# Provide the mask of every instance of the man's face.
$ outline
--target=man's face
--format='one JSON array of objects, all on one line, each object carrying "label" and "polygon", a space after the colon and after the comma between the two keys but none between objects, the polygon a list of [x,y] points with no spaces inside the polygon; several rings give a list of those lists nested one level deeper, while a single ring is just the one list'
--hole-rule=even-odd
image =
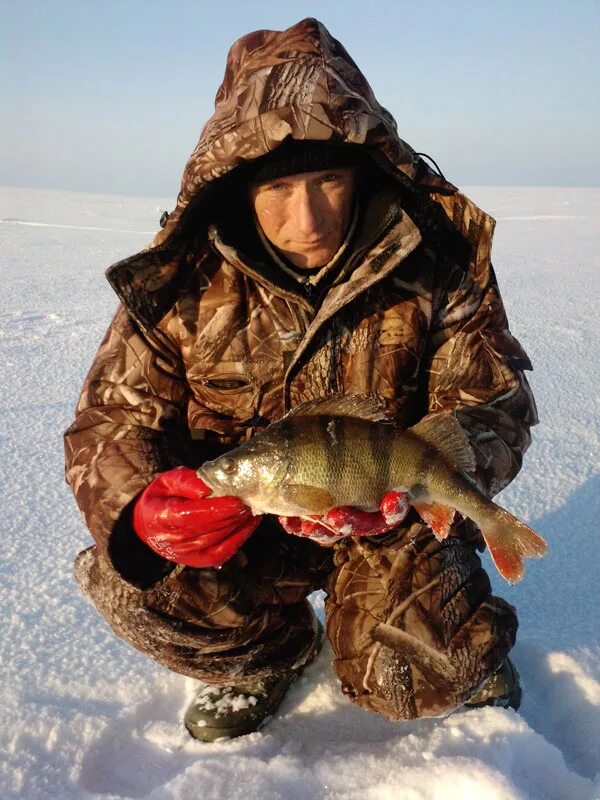
[{"label": "man's face", "polygon": [[251,199],[257,219],[267,239],[297,268],[308,269],[323,266],[329,262],[342,244],[349,222],[352,210],[356,175],[354,168],[340,168],[292,175],[253,185],[251,189]]}]

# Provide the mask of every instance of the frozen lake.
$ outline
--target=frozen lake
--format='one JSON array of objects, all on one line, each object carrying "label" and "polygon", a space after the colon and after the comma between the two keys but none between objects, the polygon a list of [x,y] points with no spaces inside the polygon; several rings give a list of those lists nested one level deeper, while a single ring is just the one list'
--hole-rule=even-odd
[{"label": "frozen lake", "polygon": [[[464,191],[498,220],[493,259],[513,332],[533,360],[532,384],[541,417],[519,478],[501,495],[501,503],[536,528],[550,542],[549,556],[529,563],[524,581],[511,589],[487,562],[496,591],[518,607],[521,625],[514,655],[526,691],[520,713],[498,709],[458,712],[445,719],[394,724],[356,708],[340,695],[327,648],[290,691],[277,718],[263,730],[235,741],[206,745],[191,740],[180,724],[194,682],[163,669],[115,638],[70,578],[73,559],[91,540],[63,478],[62,433],[70,422],[83,379],[117,303],[103,275],[105,267],[147,245],[162,214],[174,201],[4,187],[0,196],[1,275],[0,345],[2,534],[0,567],[4,604],[0,728],[4,758],[0,764],[1,797],[29,800],[107,798],[290,800],[463,800],[591,800],[600,796],[600,594],[598,547],[600,543],[600,188],[466,187]],[[322,614],[322,597],[314,595],[315,607]]]}]

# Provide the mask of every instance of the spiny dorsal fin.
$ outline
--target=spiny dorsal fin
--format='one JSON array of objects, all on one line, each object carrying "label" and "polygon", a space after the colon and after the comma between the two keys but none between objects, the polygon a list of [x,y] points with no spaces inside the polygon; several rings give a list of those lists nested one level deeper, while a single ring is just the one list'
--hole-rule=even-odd
[{"label": "spiny dorsal fin", "polygon": [[368,420],[382,422],[389,422],[393,421],[385,414],[385,402],[374,395],[358,394],[344,394],[338,393],[314,400],[303,402],[287,413],[286,418],[298,416],[337,416],[356,417]]},{"label": "spiny dorsal fin", "polygon": [[437,448],[451,463],[457,469],[468,472],[474,471],[476,464],[475,458],[465,432],[456,418],[448,412],[439,412],[425,417],[410,429],[414,433],[422,439]]}]

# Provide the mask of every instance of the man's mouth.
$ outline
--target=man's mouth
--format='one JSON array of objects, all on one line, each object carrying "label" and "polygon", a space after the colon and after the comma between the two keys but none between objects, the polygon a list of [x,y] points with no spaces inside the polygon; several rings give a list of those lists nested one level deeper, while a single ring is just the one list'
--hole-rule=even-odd
[{"label": "man's mouth", "polygon": [[317,239],[309,241],[295,242],[293,244],[294,246],[305,247],[309,248],[310,247],[314,247],[322,245],[326,242],[328,238],[326,235]]}]

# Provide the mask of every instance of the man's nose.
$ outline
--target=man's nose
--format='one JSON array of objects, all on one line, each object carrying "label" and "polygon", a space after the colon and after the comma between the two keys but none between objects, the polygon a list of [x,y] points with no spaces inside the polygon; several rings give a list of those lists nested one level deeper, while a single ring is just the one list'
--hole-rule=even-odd
[{"label": "man's nose", "polygon": [[309,189],[303,187],[298,190],[293,211],[295,218],[297,228],[299,232],[307,236],[318,232],[320,225],[320,216],[317,199]]}]

